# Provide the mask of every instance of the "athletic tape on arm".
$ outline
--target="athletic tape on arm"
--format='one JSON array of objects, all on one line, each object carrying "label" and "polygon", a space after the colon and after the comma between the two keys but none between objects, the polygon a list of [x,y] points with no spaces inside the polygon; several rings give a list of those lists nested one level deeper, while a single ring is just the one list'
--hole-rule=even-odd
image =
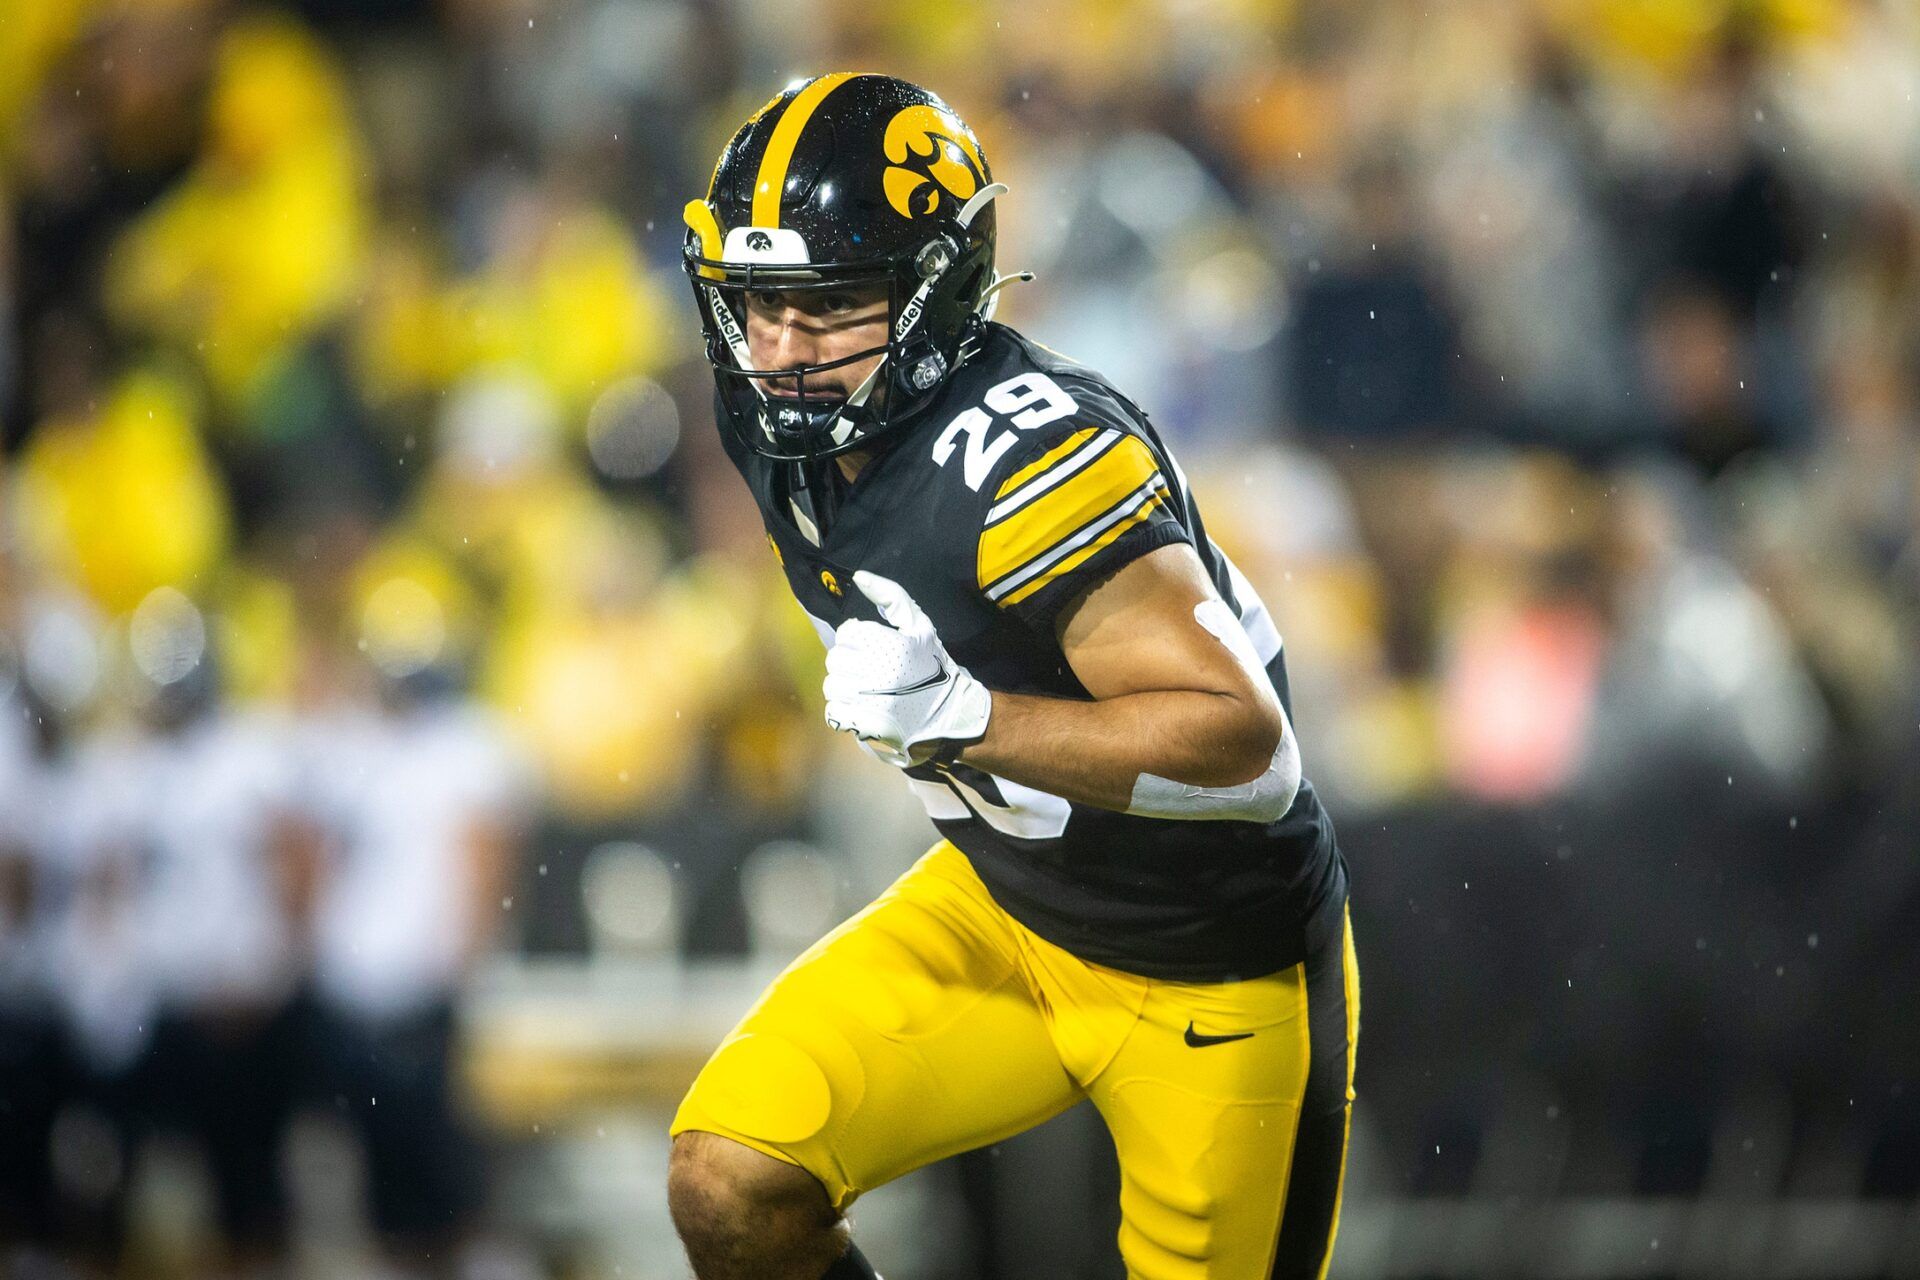
[{"label": "athletic tape on arm", "polygon": [[[1290,808],[1301,782],[1301,764],[1297,739],[1282,707],[1282,736],[1265,772],[1251,781],[1231,787],[1204,788],[1144,773],[1136,780],[1127,813],[1167,819],[1275,821]],[[1210,598],[1194,607],[1196,621],[1225,645],[1253,680],[1264,682],[1268,679],[1242,626],[1223,601]]]}]

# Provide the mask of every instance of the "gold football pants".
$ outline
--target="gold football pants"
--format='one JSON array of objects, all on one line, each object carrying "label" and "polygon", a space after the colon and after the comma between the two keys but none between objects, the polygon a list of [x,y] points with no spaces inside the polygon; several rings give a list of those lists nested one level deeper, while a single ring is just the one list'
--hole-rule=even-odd
[{"label": "gold football pants", "polygon": [[1025,929],[996,905],[960,850],[942,841],[869,906],[805,952],[774,982],[707,1062],[671,1125],[723,1135],[809,1171],[842,1211],[861,1193],[938,1159],[998,1141],[1037,1125],[1084,1098],[1092,1098],[1114,1136],[1122,1174],[1120,1249],[1132,1280],[1243,1280],[1324,1276],[1337,1224],[1359,1010],[1358,980],[1350,927],[1343,919],[1341,940],[1286,971],[1247,981],[1192,984],[1149,979],[1083,961]]}]

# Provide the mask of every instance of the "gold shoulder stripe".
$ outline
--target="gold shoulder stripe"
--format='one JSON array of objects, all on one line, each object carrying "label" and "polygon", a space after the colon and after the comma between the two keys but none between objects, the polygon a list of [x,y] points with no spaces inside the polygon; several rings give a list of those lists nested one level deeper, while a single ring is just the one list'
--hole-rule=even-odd
[{"label": "gold shoulder stripe", "polygon": [[977,556],[978,583],[986,590],[1063,543],[1160,474],[1150,449],[1137,437],[1116,432],[1117,439],[1095,458],[981,532]]},{"label": "gold shoulder stripe", "polygon": [[751,226],[778,228],[780,201],[792,156],[807,122],[823,100],[842,83],[857,74],[842,72],[824,75],[811,82],[794,97],[777,121],[758,170],[751,207]]},{"label": "gold shoulder stripe", "polygon": [[1064,441],[1010,476],[996,492],[996,500],[1008,497],[1023,484],[1048,468],[1098,433],[1099,428],[1087,428],[1071,435]]},{"label": "gold shoulder stripe", "polygon": [[1141,500],[1127,508],[1118,519],[1083,545],[999,598],[997,602],[1003,607],[1018,603],[1073,572],[1129,531],[1149,519],[1152,513],[1166,501],[1168,492],[1163,486],[1152,490]]},{"label": "gold shoulder stripe", "polygon": [[1052,453],[1060,458],[1052,467],[1038,474],[1016,490],[999,499],[987,513],[985,524],[991,526],[1005,519],[1095,462],[1125,438],[1122,432],[1111,428],[1096,434],[1079,447],[1063,455],[1057,450]]}]

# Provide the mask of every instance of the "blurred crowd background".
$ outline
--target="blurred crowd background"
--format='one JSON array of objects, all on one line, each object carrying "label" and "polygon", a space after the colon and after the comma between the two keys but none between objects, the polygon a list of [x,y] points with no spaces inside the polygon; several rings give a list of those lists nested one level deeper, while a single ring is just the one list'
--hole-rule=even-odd
[{"label": "blurred crowd background", "polygon": [[[1003,182],[1001,266],[1039,276],[1005,295],[1000,317],[1117,379],[1178,451],[1216,537],[1259,586],[1286,635],[1306,768],[1330,802],[1352,865],[1368,1015],[1339,1275],[1920,1275],[1916,913],[1920,889],[1920,9],[1889,0],[1027,0],[1019,5],[743,0],[0,0],[0,1246],[18,1276],[680,1276],[663,1209],[664,1119],[699,1061],[776,964],[883,887],[932,837],[910,796],[820,724],[821,656],[714,436],[710,383],[678,264],[681,210],[736,124],[795,75],[872,68],[925,82],[970,120]],[[855,1211],[890,1278],[1112,1276],[1112,1154],[1075,1112],[1038,1134],[908,1180]]]}]

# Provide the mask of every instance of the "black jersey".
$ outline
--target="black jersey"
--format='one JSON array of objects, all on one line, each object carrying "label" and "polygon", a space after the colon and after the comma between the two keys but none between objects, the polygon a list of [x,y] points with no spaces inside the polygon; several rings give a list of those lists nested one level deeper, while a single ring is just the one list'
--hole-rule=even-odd
[{"label": "black jersey", "polygon": [[[1056,615],[1092,583],[1147,551],[1176,542],[1191,545],[1242,624],[1291,718],[1281,638],[1250,584],[1207,537],[1180,470],[1141,411],[1104,379],[1000,325],[992,326],[934,403],[846,486],[825,462],[812,470],[763,458],[722,433],[756,500],[793,592],[826,641],[848,617],[879,617],[851,581],[855,570],[866,569],[899,582],[926,613],[951,656],[991,690],[1086,699],[1054,634]],[[1273,823],[1149,818],[1089,807],[958,764],[911,769],[906,775],[941,834],[966,853],[997,902],[1025,927],[1085,959],[1147,976],[1199,982],[1264,975],[1298,962],[1327,935],[1337,938],[1347,876],[1327,814],[1304,778],[1290,810]]]}]

